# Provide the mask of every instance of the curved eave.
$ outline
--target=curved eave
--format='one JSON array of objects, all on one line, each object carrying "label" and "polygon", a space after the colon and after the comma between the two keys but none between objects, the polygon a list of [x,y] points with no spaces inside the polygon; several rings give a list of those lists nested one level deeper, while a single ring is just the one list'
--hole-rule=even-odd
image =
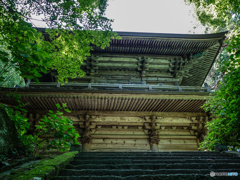
[{"label": "curved eave", "polygon": [[116,31],[116,34],[117,32],[119,36],[127,36],[140,37],[144,37],[149,38],[147,37],[164,38],[175,38],[192,39],[222,39],[225,35],[227,32],[227,31],[219,33],[209,34],[181,34],[163,33],[153,33],[135,32],[128,32]]},{"label": "curved eave", "polygon": [[[228,31],[223,32],[219,33],[209,34],[182,34],[164,33],[154,33],[136,32],[131,32],[117,31],[113,31],[115,32],[120,36],[127,36],[140,37],[144,37],[149,38],[147,37],[168,38],[176,38],[193,39],[213,39],[217,38],[222,39]],[[48,28],[35,28],[36,30],[41,32],[45,32],[46,31],[44,30]]]}]

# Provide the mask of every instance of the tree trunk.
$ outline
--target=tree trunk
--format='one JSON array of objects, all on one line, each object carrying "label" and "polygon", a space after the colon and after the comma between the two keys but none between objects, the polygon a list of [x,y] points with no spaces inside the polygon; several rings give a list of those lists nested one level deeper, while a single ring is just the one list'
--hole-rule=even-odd
[{"label": "tree trunk", "polygon": [[24,149],[25,151],[23,144],[19,141],[17,130],[15,126],[14,121],[11,120],[4,109],[5,108],[0,107],[0,154],[2,154],[8,156],[13,156],[12,151],[10,150],[15,150],[17,155],[23,154]]}]

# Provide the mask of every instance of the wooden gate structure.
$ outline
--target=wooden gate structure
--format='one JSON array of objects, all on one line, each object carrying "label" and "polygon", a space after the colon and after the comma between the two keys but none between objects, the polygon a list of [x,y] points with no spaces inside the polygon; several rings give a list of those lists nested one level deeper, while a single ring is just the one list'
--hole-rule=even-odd
[{"label": "wooden gate structure", "polygon": [[[15,101],[5,95],[11,91],[21,95],[21,100],[25,103],[29,103],[26,107],[31,128],[31,133],[36,135],[35,128],[42,116],[47,115],[48,110],[56,110],[55,103],[67,103],[67,107],[72,113],[65,113],[66,117],[74,121],[74,125],[81,136],[79,140],[83,147],[83,151],[182,151],[198,151],[199,144],[207,133],[204,124],[210,119],[209,114],[205,113],[201,107],[210,94],[208,86],[204,81],[221,47],[226,33],[196,35],[144,33],[124,32],[116,32],[123,38],[119,40],[112,40],[109,47],[103,49],[94,46],[90,57],[82,64],[81,69],[86,72],[86,77],[69,78],[69,82],[61,86],[58,82],[58,73],[52,70],[42,76],[39,84],[28,81],[25,88],[2,88],[0,102],[11,106],[18,105]],[[45,36],[45,41],[49,40],[44,29],[38,28]],[[44,135],[52,139],[50,135]]]}]

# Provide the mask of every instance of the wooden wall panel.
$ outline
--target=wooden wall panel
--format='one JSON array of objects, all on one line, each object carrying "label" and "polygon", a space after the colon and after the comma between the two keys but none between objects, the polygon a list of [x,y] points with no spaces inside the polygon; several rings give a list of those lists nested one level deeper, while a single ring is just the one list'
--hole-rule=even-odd
[{"label": "wooden wall panel", "polygon": [[149,151],[150,149],[150,145],[148,144],[125,144],[127,143],[123,144],[106,144],[108,143],[104,144],[103,143],[101,144],[93,144],[92,142],[91,147],[91,151],[117,151],[115,150],[122,151],[131,151],[135,150],[136,151]]}]

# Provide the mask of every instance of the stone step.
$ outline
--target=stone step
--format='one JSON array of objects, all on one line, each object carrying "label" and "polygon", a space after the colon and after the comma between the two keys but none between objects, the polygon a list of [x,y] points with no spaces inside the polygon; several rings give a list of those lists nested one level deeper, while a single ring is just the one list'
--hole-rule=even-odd
[{"label": "stone step", "polygon": [[69,164],[73,165],[90,164],[122,164],[147,163],[211,163],[240,163],[240,159],[227,159],[221,160],[223,159],[162,159],[144,160],[140,160],[122,159],[107,159],[97,160],[93,159],[83,160],[76,160],[76,158]]},{"label": "stone step", "polygon": [[183,163],[171,163],[173,164],[167,163],[160,163],[152,164],[154,163],[130,164],[125,163],[123,164],[111,164],[113,165],[105,164],[94,164],[74,165],[67,165],[66,164],[65,169],[77,169],[81,170],[86,169],[142,169],[146,170],[147,169],[151,170],[162,169],[182,169],[183,167],[187,169],[231,169],[236,168],[240,169],[240,162],[238,163]]},{"label": "stone step", "polygon": [[216,178],[209,176],[210,172],[208,175],[201,174],[195,175],[197,174],[174,174],[168,175],[164,174],[146,175],[138,175],[122,177],[120,176],[78,176],[68,176],[70,177],[63,176],[58,176],[53,178],[52,180],[203,180],[211,180],[215,179],[220,180],[227,180],[225,179],[234,180],[238,180],[240,176],[234,177],[229,177],[231,176],[225,177],[216,177]]},{"label": "stone step", "polygon": [[84,157],[101,156],[134,156],[163,156],[167,155],[167,156],[171,155],[182,156],[231,156],[231,155],[223,153],[213,152],[195,153],[192,152],[188,153],[183,153],[177,152],[179,153],[171,152],[173,153],[165,152],[161,152],[151,153],[153,152],[147,153],[135,153],[131,152],[127,153],[111,153],[113,152],[107,153],[97,153],[92,152],[88,153],[80,153],[75,156],[78,157]]},{"label": "stone step", "polygon": [[99,159],[97,160],[103,159],[101,160],[108,159],[130,159],[135,160],[139,159],[143,160],[144,159],[148,160],[151,159],[151,160],[158,159],[158,160],[165,159],[224,159],[240,159],[240,158],[236,157],[228,156],[175,156],[171,155],[161,156],[129,156],[125,157],[119,156],[112,156],[108,155],[110,156],[89,156],[91,157],[85,156],[80,157],[78,156],[73,159],[76,160],[88,160],[90,158],[95,160]]},{"label": "stone step", "polygon": [[111,170],[107,169],[84,169],[80,170],[70,169],[60,171],[59,176],[106,176],[111,176],[109,175],[116,176],[123,176],[121,177],[130,176],[151,175],[155,175],[160,174],[165,175],[182,174],[186,174],[205,175],[210,175],[211,170],[212,171],[217,172],[238,172],[239,170],[239,168],[222,169],[214,169],[210,168],[212,169],[159,169],[155,170],[131,169],[122,169],[114,170],[116,169]]}]

